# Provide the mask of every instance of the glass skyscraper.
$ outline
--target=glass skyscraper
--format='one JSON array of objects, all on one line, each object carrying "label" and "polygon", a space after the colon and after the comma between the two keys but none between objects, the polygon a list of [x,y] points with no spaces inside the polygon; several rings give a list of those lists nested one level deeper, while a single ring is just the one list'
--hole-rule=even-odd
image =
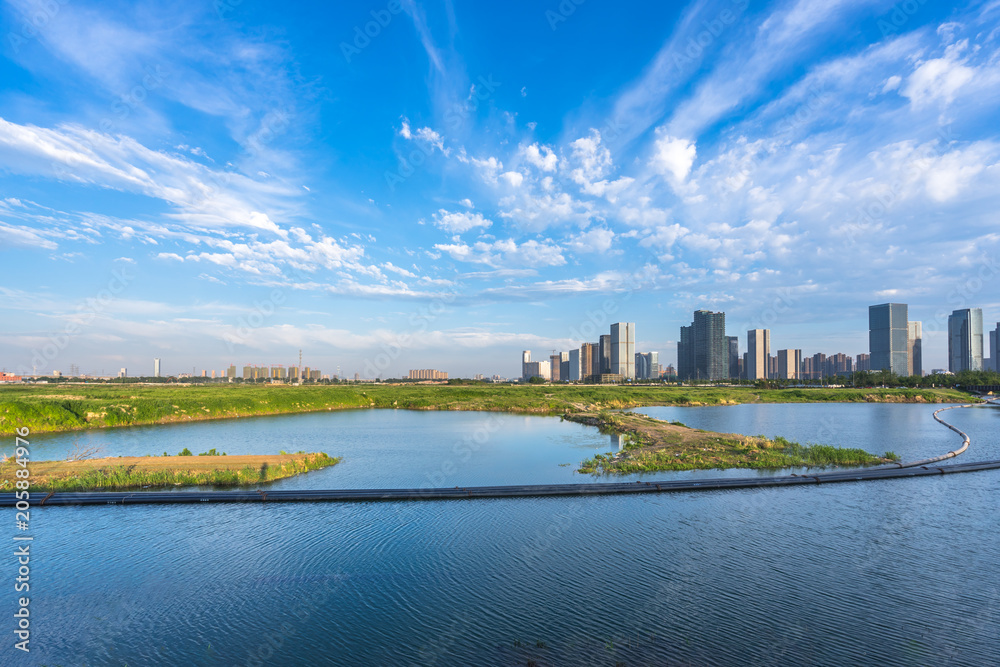
[{"label": "glass skyscraper", "polygon": [[949,371],[956,372],[968,370],[977,371],[983,370],[983,335],[982,312],[980,308],[954,310],[948,321],[948,329]]},{"label": "glass skyscraper", "polygon": [[875,371],[888,370],[897,375],[904,376],[909,375],[908,352],[908,343],[909,337],[907,304],[889,303],[869,306],[869,330],[870,370]]}]

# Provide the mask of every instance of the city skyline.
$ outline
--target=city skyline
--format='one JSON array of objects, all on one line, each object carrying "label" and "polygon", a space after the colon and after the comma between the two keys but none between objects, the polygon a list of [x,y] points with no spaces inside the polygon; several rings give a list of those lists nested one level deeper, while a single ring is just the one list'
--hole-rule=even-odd
[{"label": "city skyline", "polygon": [[18,1],[0,7],[5,37],[0,66],[0,245],[7,270],[0,289],[0,366],[23,374],[49,344],[58,350],[43,370],[143,368],[160,356],[165,374],[310,350],[315,366],[399,376],[411,368],[447,368],[462,377],[489,371],[480,359],[508,359],[495,372],[514,377],[520,349],[568,349],[594,313],[640,326],[636,347],[675,359],[677,328],[697,308],[726,312],[731,331],[771,328],[773,348],[866,351],[864,304],[904,301],[923,324],[924,368],[947,367],[947,317],[952,310],[978,306],[991,323],[1000,313],[992,285],[1000,276],[1000,238],[995,233],[1000,155],[997,7],[916,4],[910,13],[889,2],[745,2],[580,4],[570,14],[524,1],[497,6],[401,3],[360,47],[354,40],[382,9],[349,2],[291,13],[242,3],[114,7],[85,1],[44,5]]}]

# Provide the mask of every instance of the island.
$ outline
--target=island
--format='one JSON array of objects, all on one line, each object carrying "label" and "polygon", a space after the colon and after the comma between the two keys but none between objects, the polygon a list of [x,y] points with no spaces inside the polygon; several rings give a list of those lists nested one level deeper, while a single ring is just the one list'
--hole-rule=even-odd
[{"label": "island", "polygon": [[[322,453],[283,453],[272,455],[219,455],[212,450],[208,453],[195,456],[188,453],[175,456],[111,457],[56,461],[31,461],[31,490],[60,491],[117,491],[155,489],[194,486],[227,487],[262,484],[335,465],[342,459]],[[13,457],[0,462],[0,491],[14,491],[18,464]]]}]

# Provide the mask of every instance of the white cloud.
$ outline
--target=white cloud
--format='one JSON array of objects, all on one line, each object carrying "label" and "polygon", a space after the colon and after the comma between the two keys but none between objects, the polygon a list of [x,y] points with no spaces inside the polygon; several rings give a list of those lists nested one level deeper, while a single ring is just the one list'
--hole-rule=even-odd
[{"label": "white cloud", "polygon": [[520,152],[526,161],[540,170],[544,172],[553,172],[557,169],[558,163],[558,158],[554,151],[548,146],[533,143],[533,144],[521,147]]},{"label": "white cloud", "polygon": [[974,78],[975,71],[958,58],[969,43],[965,40],[948,47],[944,57],[921,62],[907,79],[906,84],[901,91],[902,95],[910,99],[914,108],[920,108],[939,100],[946,106],[952,102],[957,91]]},{"label": "white cloud", "polygon": [[435,244],[435,249],[448,253],[452,258],[459,261],[484,264],[499,268],[504,267],[521,266],[538,267],[562,265],[566,263],[559,246],[547,241],[540,242],[532,240],[519,244],[511,239],[493,241],[492,243],[481,241],[469,245],[463,243]]},{"label": "white cloud", "polygon": [[461,212],[450,212],[445,209],[440,209],[433,217],[432,223],[439,228],[454,234],[460,234],[475,228],[481,228],[485,229],[492,226],[492,221],[485,218],[481,213]]},{"label": "white cloud", "polygon": [[610,250],[615,234],[612,230],[605,228],[595,228],[590,230],[583,232],[571,238],[567,243],[568,247],[580,253],[604,253]]},{"label": "white cloud", "polygon": [[656,134],[657,138],[654,145],[654,154],[650,161],[650,165],[660,176],[672,178],[676,182],[683,183],[691,171],[696,155],[695,142],[667,135],[665,128],[657,128]]},{"label": "white cloud", "polygon": [[502,174],[500,176],[512,186],[516,188],[520,186],[524,179],[522,174],[518,172],[514,171],[510,171]]}]

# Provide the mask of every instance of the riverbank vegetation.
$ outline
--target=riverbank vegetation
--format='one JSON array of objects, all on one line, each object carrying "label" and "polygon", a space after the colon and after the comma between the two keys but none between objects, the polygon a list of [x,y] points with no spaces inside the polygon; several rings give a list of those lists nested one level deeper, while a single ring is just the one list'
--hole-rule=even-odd
[{"label": "riverbank vegetation", "polygon": [[772,439],[711,432],[689,428],[678,422],[666,422],[635,413],[600,412],[566,415],[565,419],[595,426],[606,432],[624,435],[624,445],[621,451],[597,455],[583,462],[578,470],[583,473],[616,474],[702,469],[746,468],[756,469],[828,466],[863,466],[881,464],[899,460],[891,451],[879,457],[860,449],[840,448],[823,445],[804,446],[779,437]]},{"label": "riverbank vegetation", "polygon": [[663,386],[529,385],[391,385],[387,384],[307,386],[267,385],[76,385],[10,385],[0,387],[0,435],[11,435],[17,427],[27,427],[35,433],[343,409],[374,408],[492,411],[540,414],[555,414],[656,405],[728,405],[744,403],[855,402],[909,402],[936,403],[969,401],[969,395],[950,389],[808,388],[767,389],[730,386],[689,387]]},{"label": "riverbank vegetation", "polygon": [[[334,465],[340,462],[340,458],[321,453],[303,453],[296,454],[221,456],[202,455],[129,457],[112,457],[96,459],[58,461],[34,461],[30,463],[31,488],[35,490],[58,491],[108,491],[187,486],[217,486],[222,487],[255,486]],[[0,491],[14,490],[18,465],[12,458],[0,463]]]}]

